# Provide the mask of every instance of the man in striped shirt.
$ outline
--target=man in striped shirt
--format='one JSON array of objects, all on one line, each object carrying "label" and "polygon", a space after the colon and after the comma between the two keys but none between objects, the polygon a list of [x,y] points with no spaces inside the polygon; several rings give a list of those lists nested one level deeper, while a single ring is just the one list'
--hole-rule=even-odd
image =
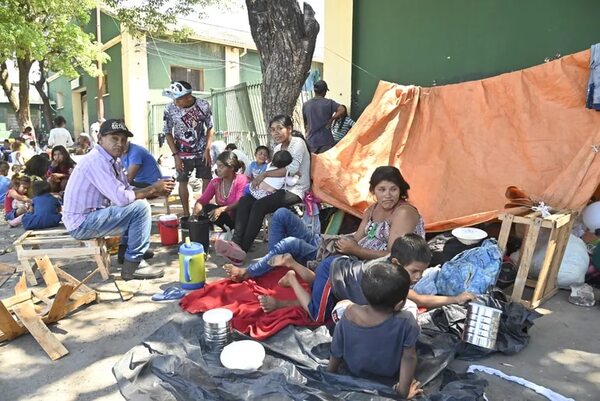
[{"label": "man in striped shirt", "polygon": [[146,188],[136,189],[129,184],[120,160],[126,147],[127,139],[133,135],[121,120],[107,120],[101,126],[99,132],[99,142],[76,166],[68,182],[65,190],[63,212],[63,221],[71,236],[77,239],[89,239],[113,235],[122,235],[121,245],[126,246],[125,259],[121,274],[123,280],[158,278],[164,274],[164,270],[148,265],[143,259],[149,249],[151,226],[151,213],[149,204],[142,199],[150,197],[165,196],[173,190],[175,183],[171,180],[161,180]]}]

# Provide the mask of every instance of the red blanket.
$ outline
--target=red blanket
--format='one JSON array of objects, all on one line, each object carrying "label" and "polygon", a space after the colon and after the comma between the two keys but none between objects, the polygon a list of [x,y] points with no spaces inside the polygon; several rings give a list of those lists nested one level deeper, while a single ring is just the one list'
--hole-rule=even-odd
[{"label": "red blanket", "polygon": [[[285,307],[266,314],[260,307],[258,300],[258,295],[269,295],[282,300],[292,300],[296,298],[292,289],[278,286],[278,281],[289,269],[280,267],[258,278],[246,280],[241,283],[236,283],[228,279],[224,279],[208,284],[203,288],[195,291],[182,298],[180,305],[183,309],[191,313],[200,313],[215,308],[223,307],[231,310],[234,314],[232,322],[233,328],[258,340],[263,340],[277,333],[288,325],[305,326],[318,326],[301,307]],[[298,278],[306,289],[310,291],[307,285]]]}]

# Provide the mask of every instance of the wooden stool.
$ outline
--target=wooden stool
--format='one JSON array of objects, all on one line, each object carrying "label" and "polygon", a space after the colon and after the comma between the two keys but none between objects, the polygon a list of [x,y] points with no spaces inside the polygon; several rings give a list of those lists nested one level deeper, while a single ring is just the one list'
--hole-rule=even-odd
[{"label": "wooden stool", "polygon": [[33,272],[32,265],[30,261],[31,258],[47,256],[54,259],[61,258],[71,258],[77,256],[92,256],[97,263],[97,267],[92,274],[99,271],[104,281],[109,278],[110,256],[107,250],[105,238],[99,238],[87,240],[78,240],[70,236],[66,229],[54,229],[52,230],[31,230],[27,231],[16,240],[13,244],[17,253],[17,256],[28,283],[31,285],[36,285],[37,281]]},{"label": "wooden stool", "polygon": [[[521,248],[517,274],[510,299],[519,302],[527,307],[536,308],[551,297],[558,291],[557,282],[558,273],[577,212],[573,211],[565,211],[557,212],[545,218],[541,217],[541,212],[530,213],[523,216],[518,215],[531,210],[527,208],[515,208],[497,216],[502,222],[498,243],[503,255],[506,251],[506,246],[511,229],[513,223],[525,225],[526,231]],[[527,278],[541,227],[550,229],[550,236],[541,269],[537,280]],[[522,299],[525,286],[535,288],[531,300]]]}]

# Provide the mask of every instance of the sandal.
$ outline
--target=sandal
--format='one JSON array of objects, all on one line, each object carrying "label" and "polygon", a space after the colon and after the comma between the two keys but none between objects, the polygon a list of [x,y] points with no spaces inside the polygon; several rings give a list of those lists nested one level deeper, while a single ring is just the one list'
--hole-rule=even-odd
[{"label": "sandal", "polygon": [[246,257],[246,252],[241,249],[235,242],[231,241],[226,241],[222,239],[218,238],[215,242],[215,251],[220,255],[226,258],[233,264],[236,266],[242,266],[243,262]]},{"label": "sandal", "polygon": [[176,300],[180,299],[187,294],[185,291],[178,287],[173,286],[165,289],[163,293],[158,293],[153,295],[151,299],[154,301],[165,301]]}]

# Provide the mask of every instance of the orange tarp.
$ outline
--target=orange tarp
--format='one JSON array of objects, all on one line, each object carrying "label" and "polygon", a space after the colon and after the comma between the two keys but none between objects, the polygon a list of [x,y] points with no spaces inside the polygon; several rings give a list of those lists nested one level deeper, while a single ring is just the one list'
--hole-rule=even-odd
[{"label": "orange tarp", "polygon": [[372,100],[346,137],[327,153],[313,156],[312,171],[314,193],[324,201],[358,216],[374,200],[368,191],[370,175],[378,165],[397,165],[411,186],[410,201],[421,211],[429,231],[445,230],[460,226],[477,224],[494,218],[506,202],[505,193],[508,186],[515,185],[533,197],[557,208],[578,208],[584,206],[600,182],[600,161],[595,146],[600,146],[600,113],[584,107],[589,74],[589,51],[583,51],[542,65],[482,80],[431,88],[398,85],[381,81]]}]

